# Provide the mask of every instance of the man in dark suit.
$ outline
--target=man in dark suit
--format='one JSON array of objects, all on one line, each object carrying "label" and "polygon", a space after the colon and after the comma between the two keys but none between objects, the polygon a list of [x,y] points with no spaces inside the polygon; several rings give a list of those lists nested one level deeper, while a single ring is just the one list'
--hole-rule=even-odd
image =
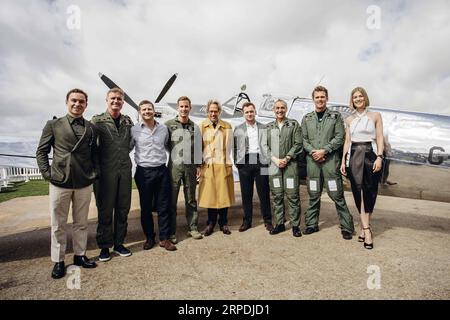
[{"label": "man in dark suit", "polygon": [[[80,89],[72,89],[66,94],[67,116],[48,121],[44,128],[36,153],[36,157],[39,168],[44,178],[50,182],[49,187],[51,222],[51,259],[55,264],[51,276],[56,279],[64,277],[66,272],[64,262],[67,238],[66,236],[67,220],[71,201],[72,203],[74,264],[86,268],[95,268],[97,264],[86,257],[88,215],[93,183],[96,177],[96,132],[94,126],[82,117],[87,105],[88,95]],[[48,155],[53,147],[53,160],[50,167]]]},{"label": "man in dark suit", "polygon": [[267,132],[264,125],[256,121],[256,109],[253,103],[249,102],[243,104],[243,111],[245,122],[235,128],[234,133],[234,159],[239,175],[244,213],[243,222],[239,230],[241,233],[252,227],[253,203],[253,186],[256,185],[258,196],[260,200],[261,212],[266,228],[269,232],[273,229],[270,201],[270,192],[267,168],[268,168],[267,149]]}]

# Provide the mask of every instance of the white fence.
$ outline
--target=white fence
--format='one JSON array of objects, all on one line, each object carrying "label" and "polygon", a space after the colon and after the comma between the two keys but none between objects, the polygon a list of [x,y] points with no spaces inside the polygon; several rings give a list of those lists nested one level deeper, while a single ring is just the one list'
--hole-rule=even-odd
[{"label": "white fence", "polygon": [[43,178],[38,168],[34,168],[12,167],[2,167],[0,170],[0,191],[5,188],[12,187],[15,182],[27,182],[31,180],[42,180]]}]

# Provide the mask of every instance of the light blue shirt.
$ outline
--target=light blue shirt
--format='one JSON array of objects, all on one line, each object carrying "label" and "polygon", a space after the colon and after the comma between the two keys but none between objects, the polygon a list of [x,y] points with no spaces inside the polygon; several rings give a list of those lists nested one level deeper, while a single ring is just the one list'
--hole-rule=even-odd
[{"label": "light blue shirt", "polygon": [[131,148],[135,147],[135,164],[142,167],[158,167],[167,163],[169,148],[169,134],[168,129],[166,126],[155,121],[155,126],[152,131],[143,121],[131,127]]}]

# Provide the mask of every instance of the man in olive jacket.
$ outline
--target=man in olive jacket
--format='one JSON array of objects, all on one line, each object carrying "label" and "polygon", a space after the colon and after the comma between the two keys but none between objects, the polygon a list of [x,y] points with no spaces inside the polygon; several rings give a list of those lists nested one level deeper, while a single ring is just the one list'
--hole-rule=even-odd
[{"label": "man in olive jacket", "polygon": [[98,148],[100,172],[100,179],[94,184],[94,189],[98,211],[97,243],[101,251],[98,259],[104,262],[111,259],[109,248],[113,247],[114,252],[124,257],[131,256],[132,252],[123,245],[127,231],[127,219],[131,204],[132,174],[132,163],[129,155],[130,151],[131,130],[133,123],[129,117],[120,113],[124,102],[125,93],[120,88],[113,88],[106,93],[107,111],[92,118],[92,122],[98,130]]},{"label": "man in olive jacket", "polygon": [[[55,264],[51,276],[56,279],[64,277],[66,272],[64,262],[67,239],[66,235],[67,221],[70,205],[72,201],[73,235],[74,264],[86,268],[95,268],[96,264],[85,256],[88,231],[87,227],[88,215],[93,183],[97,175],[96,171],[95,150],[96,131],[93,125],[82,116],[87,106],[87,94],[79,89],[71,89],[66,96],[66,104],[68,108],[68,114],[63,117],[48,121],[43,130],[36,153],[37,162],[44,179],[50,181],[49,188],[51,220],[51,259]],[[49,153],[53,147],[53,160],[51,166],[49,162]]]}]

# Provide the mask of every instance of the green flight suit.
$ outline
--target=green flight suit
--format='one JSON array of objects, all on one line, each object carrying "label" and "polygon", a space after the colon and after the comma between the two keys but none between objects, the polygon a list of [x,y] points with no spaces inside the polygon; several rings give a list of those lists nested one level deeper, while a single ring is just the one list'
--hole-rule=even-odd
[{"label": "green flight suit", "polygon": [[114,121],[108,111],[104,113],[94,116],[91,121],[96,126],[98,133],[98,149],[100,172],[100,177],[94,185],[94,190],[98,212],[97,243],[100,249],[121,245],[124,243],[128,225],[127,220],[131,205],[132,171],[132,163],[129,155],[130,149],[131,130],[133,123],[129,116],[123,115],[120,116],[120,125],[118,130]]},{"label": "green flight suit", "polygon": [[[320,204],[320,200],[323,188],[325,183],[329,197],[335,202],[335,206],[340,220],[341,230],[353,233],[354,229],[353,220],[352,216],[349,211],[344,197],[342,177],[340,172],[341,152],[345,137],[345,131],[343,119],[339,112],[326,109],[321,122],[318,117],[315,111],[305,115],[302,121],[303,146],[307,156],[307,178],[308,190],[310,198],[309,207],[305,215],[305,221],[306,227],[317,227],[319,222]],[[311,156],[312,150],[326,149],[326,161],[322,163],[317,163]]]},{"label": "green flight suit", "polygon": [[302,139],[301,128],[299,124],[296,120],[286,118],[280,131],[280,129],[276,120],[267,125],[268,152],[267,153],[270,160],[273,156],[280,159],[290,155],[291,159],[286,167],[282,169],[279,168],[271,161],[269,168],[269,179],[273,202],[273,211],[276,225],[284,224],[284,196],[286,196],[288,203],[288,210],[292,226],[297,228],[300,224],[300,208],[299,185],[298,158],[302,151]]},{"label": "green flight suit", "polygon": [[176,235],[177,202],[181,184],[183,182],[183,187],[185,202],[186,218],[189,231],[198,231],[198,216],[196,196],[196,188],[197,184],[196,171],[202,162],[202,141],[199,127],[190,119],[188,123],[183,124],[179,121],[177,116],[175,119],[169,120],[165,123],[169,131],[169,147],[170,153],[168,169],[171,175],[172,194],[172,198],[170,220],[170,235]]}]

